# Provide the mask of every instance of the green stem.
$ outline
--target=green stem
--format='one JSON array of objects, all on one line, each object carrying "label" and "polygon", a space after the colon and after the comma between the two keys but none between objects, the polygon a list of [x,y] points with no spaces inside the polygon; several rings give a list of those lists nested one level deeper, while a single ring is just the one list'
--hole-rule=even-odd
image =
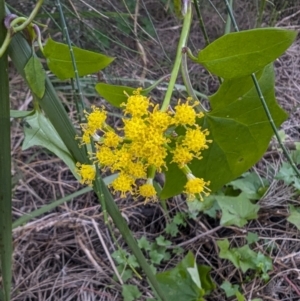
[{"label": "green stem", "polygon": [[[9,91],[8,68],[8,58],[7,53],[5,50],[0,59],[0,127],[1,131],[0,138],[0,243],[1,265],[1,272],[3,289],[5,301],[9,301],[10,299],[12,272],[12,255],[13,251],[12,242],[12,215],[11,210],[12,206],[11,195],[11,151],[10,147],[11,143],[10,132],[10,112]],[[7,35],[3,21],[5,17],[5,0],[0,0],[0,44],[5,42]]]},{"label": "green stem", "polygon": [[[266,102],[261,90],[255,74],[254,73],[250,75],[254,84],[258,95],[261,101],[263,107],[268,119],[273,131],[280,146],[288,161],[291,165],[297,176],[298,177],[300,177],[300,173],[297,167],[293,161],[288,151],[283,143],[279,134],[271,113]],[[232,22],[236,31],[238,32],[239,30],[230,6],[227,0],[224,0],[226,5],[227,10],[230,16]]]},{"label": "green stem", "polygon": [[6,33],[6,35],[2,43],[1,42],[0,54],[0,58],[1,58],[7,49],[11,40],[11,38],[12,38],[10,33],[9,32],[8,30]]},{"label": "green stem", "polygon": [[33,10],[30,15],[21,25],[14,27],[13,28],[14,32],[22,31],[24,29],[31,23],[32,23],[38,12],[43,3],[43,0],[39,0]]},{"label": "green stem", "polygon": [[138,245],[129,228],[126,222],[122,216],[111,194],[101,178],[97,178],[94,184],[94,189],[99,199],[105,202],[107,211],[111,217],[114,223],[119,230],[123,238],[130,248],[135,256],[140,265],[140,266],[146,275],[149,281],[162,301],[168,301],[164,293],[151,269]]},{"label": "green stem", "polygon": [[170,103],[173,91],[178,74],[180,68],[182,56],[182,48],[186,46],[187,41],[191,23],[192,15],[191,3],[189,2],[188,6],[187,11],[184,17],[183,27],[181,33],[178,45],[177,50],[176,56],[170,80],[166,94],[163,102],[161,107],[161,111],[166,111]]},{"label": "green stem", "polygon": [[200,10],[200,5],[199,1],[195,0],[194,0],[194,4],[198,18],[199,22],[200,28],[203,34],[205,39],[206,45],[209,45],[210,43],[209,39],[204,23]]},{"label": "green stem", "polygon": [[[74,68],[75,78],[78,93],[75,93],[75,97],[79,96],[79,104],[78,101],[75,102],[78,115],[79,119],[79,123],[82,123],[83,110],[84,106],[83,93],[81,88],[79,75],[78,72],[76,60],[70,38],[67,26],[61,4],[60,0],[56,0],[56,4],[58,8],[62,25],[63,33],[65,39],[69,48],[72,64],[73,70]],[[71,82],[73,86],[73,90],[75,91],[75,88],[73,80]]]},{"label": "green stem", "polygon": [[[181,65],[181,73],[183,80],[185,86],[187,91],[188,95],[192,97],[193,101],[199,101],[190,81],[190,79],[187,64],[187,53],[183,53]],[[200,102],[199,103],[199,105],[197,105],[197,109],[199,112],[203,112],[206,111],[204,107],[202,106]],[[203,98],[207,99],[207,96],[203,94]]]}]

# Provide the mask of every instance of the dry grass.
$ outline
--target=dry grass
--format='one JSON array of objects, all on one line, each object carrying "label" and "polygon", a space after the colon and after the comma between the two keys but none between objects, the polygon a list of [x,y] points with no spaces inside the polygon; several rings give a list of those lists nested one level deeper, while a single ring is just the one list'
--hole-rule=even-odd
[{"label": "dry grass", "polygon": [[[101,207],[93,193],[88,193],[61,206],[43,216],[15,229],[13,233],[14,241],[14,252],[13,301],[79,300],[86,301],[101,300],[105,301],[122,300],[121,291],[121,281],[114,277],[114,266],[109,257],[116,247],[104,223]],[[186,250],[190,250],[197,256],[197,262],[211,266],[213,278],[218,286],[225,280],[242,285],[243,294],[248,299],[260,297],[264,300],[300,300],[300,260],[299,233],[295,227],[287,222],[287,203],[298,203],[298,197],[292,189],[273,179],[283,159],[274,141],[273,146],[253,169],[257,173],[271,180],[270,188],[260,202],[259,218],[243,228],[229,227],[218,227],[219,221],[202,214],[195,220],[189,220],[187,227],[181,229],[180,235],[172,239],[173,246],[181,246]],[[152,38],[145,34],[137,38],[132,34],[121,34],[115,23],[105,29],[107,34],[113,36],[132,51],[120,46],[115,43],[111,43],[111,54],[121,57],[113,67],[109,68],[104,75],[108,80],[113,77],[144,79],[154,79],[168,73],[175,53],[180,24],[171,14],[164,11],[165,6],[161,1],[140,1],[139,11],[142,16],[149,14],[157,32],[158,38]],[[23,124],[18,120],[12,122],[12,144],[14,193],[13,204],[13,215],[15,219],[52,201],[63,197],[80,189],[79,185],[63,163],[48,152],[39,148],[22,151],[21,147],[23,139]],[[299,141],[300,63],[300,41],[298,40],[276,63],[276,90],[278,102],[289,112],[290,117],[282,126],[288,136],[287,143]],[[244,245],[247,232],[256,232],[260,239],[255,247],[256,251],[266,252],[273,259],[274,269],[270,274],[271,279],[266,285],[257,277],[246,283],[245,278],[230,262],[219,259],[216,240],[227,237],[233,247]],[[164,232],[166,218],[159,204],[150,204],[145,206],[130,199],[123,200],[117,199],[117,203],[135,236],[139,238],[144,235],[151,241]],[[11,68],[11,101],[13,109],[28,110],[31,106],[31,95],[23,80]],[[216,80],[212,78],[198,66],[191,65],[191,78],[196,88],[205,93],[213,93],[218,85]],[[254,24],[255,10],[251,1],[237,1],[236,15],[241,28],[251,28]],[[211,37],[217,37],[223,33],[223,23],[206,1],[204,7],[209,11],[204,17]],[[300,13],[300,4],[295,4],[291,9],[287,9],[277,24],[283,27],[299,29],[298,17]],[[171,214],[187,210],[185,201],[180,196],[167,201]],[[196,21],[191,32],[191,47],[195,49],[203,47],[204,43]],[[120,8],[122,2],[88,1],[96,10]],[[131,283],[136,284],[146,297],[150,297],[151,291],[145,282],[132,279]],[[82,21],[88,25],[99,29],[106,24],[103,20],[90,18]],[[173,256],[171,260],[161,265],[159,271],[174,267],[183,256]],[[207,300],[227,300],[219,287]],[[70,97],[61,93],[62,100],[70,112],[74,110]],[[82,2],[76,0],[72,2],[77,11],[87,6]],[[103,101],[96,97],[87,97],[87,103],[99,103]],[[126,249],[119,233],[115,228],[114,233],[120,245]],[[222,1],[215,1],[219,11],[224,12]],[[90,40],[82,38],[80,43],[91,46]],[[138,18],[132,22],[138,27],[142,19]],[[164,51],[170,59],[165,59]],[[153,96],[159,98],[160,92]]]}]

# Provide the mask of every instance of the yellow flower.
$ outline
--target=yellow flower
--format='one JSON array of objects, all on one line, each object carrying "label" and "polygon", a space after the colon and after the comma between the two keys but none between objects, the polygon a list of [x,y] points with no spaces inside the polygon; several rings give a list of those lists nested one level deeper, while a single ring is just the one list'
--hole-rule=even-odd
[{"label": "yellow flower", "polygon": [[109,131],[104,134],[103,145],[108,146],[106,147],[116,148],[122,140],[122,138],[118,136],[115,132],[111,131]]},{"label": "yellow flower", "polygon": [[115,161],[112,166],[112,171],[119,171],[124,170],[122,171],[127,171],[128,166],[130,165],[135,158],[132,155],[129,150],[129,146],[127,144],[123,144],[121,148],[116,150],[115,153]]},{"label": "yellow flower", "polygon": [[154,145],[149,151],[148,153],[145,153],[145,157],[147,161],[148,165],[154,165],[158,172],[161,172],[162,167],[166,167],[166,163],[165,160],[167,156],[167,151],[165,147],[163,146],[158,145]]},{"label": "yellow flower", "polygon": [[90,133],[86,130],[83,129],[83,133],[82,137],[81,141],[82,139],[82,144],[88,144],[90,143],[91,133]]},{"label": "yellow flower", "polygon": [[126,193],[130,192],[131,194],[132,192],[132,187],[134,184],[134,180],[130,175],[121,172],[119,175],[110,185],[114,190],[114,193],[119,192],[121,193],[121,198],[122,198],[126,197]]},{"label": "yellow flower", "polygon": [[142,161],[132,162],[132,161],[128,164],[127,169],[127,171],[125,171],[133,177],[137,179],[142,179],[146,177],[147,175],[146,165],[141,162]]},{"label": "yellow flower", "polygon": [[202,178],[198,178],[193,175],[190,173],[188,174],[187,175],[187,182],[184,188],[185,188],[184,192],[185,194],[186,192],[188,201],[192,201],[193,200],[197,197],[199,197],[202,202],[203,200],[203,195],[208,197],[210,190],[207,186],[211,183],[208,181],[209,182],[205,182]]},{"label": "yellow flower", "polygon": [[[128,97],[127,103],[122,103],[124,117],[122,127],[118,128],[122,135],[118,135],[115,131],[105,124],[107,114],[104,109],[93,106],[91,113],[85,112],[87,123],[81,124],[82,132],[81,142],[87,144],[92,140],[95,145],[96,153],[92,155],[92,160],[103,169],[112,172],[119,172],[118,176],[110,185],[114,192],[119,192],[122,198],[129,192],[135,197],[141,196],[145,198],[145,202],[157,200],[156,192],[153,185],[153,178],[156,171],[160,172],[167,167],[166,161],[169,152],[172,156],[172,163],[176,163],[188,178],[184,191],[190,200],[196,196],[202,200],[203,195],[209,195],[209,183],[200,178],[194,178],[187,166],[194,158],[201,159],[201,150],[208,148],[207,144],[213,141],[206,139],[209,134],[208,130],[202,130],[197,124],[197,118],[203,117],[203,113],[197,113],[194,108],[199,102],[191,102],[191,97],[184,103],[179,100],[173,112],[163,112],[159,110],[159,105],[152,104],[149,99],[141,94],[141,87]],[[96,175],[95,166],[79,164],[77,172],[82,178],[81,182],[91,185]],[[172,135],[171,129],[180,126],[186,129],[186,134]],[[136,188],[135,180],[143,181],[149,176],[146,183]],[[154,110],[149,110],[152,106]]]},{"label": "yellow flower", "polygon": [[125,138],[128,139],[132,140],[139,139],[143,138],[145,135],[147,130],[147,126],[142,118],[136,117],[131,118],[133,119],[127,119],[123,120],[124,124],[124,130]]},{"label": "yellow flower", "polygon": [[100,167],[111,167],[116,161],[116,157],[115,153],[108,147],[106,146],[98,146],[97,149],[95,156],[97,160],[97,161],[100,165]]},{"label": "yellow flower", "polygon": [[195,153],[199,153],[202,149],[206,149],[208,148],[207,143],[209,142],[213,142],[210,140],[206,140],[206,136],[210,134],[209,133],[208,130],[201,131],[201,127],[197,127],[195,129],[189,128],[187,130],[184,138],[182,142],[183,147],[184,146],[188,148],[187,149]]},{"label": "yellow flower", "polygon": [[93,180],[94,180],[96,175],[96,171],[94,165],[92,165],[82,164],[78,162],[76,165],[77,167],[76,171],[79,176],[80,174],[81,180],[79,181],[83,184],[86,184],[90,186],[92,185]]},{"label": "yellow flower", "polygon": [[148,179],[147,182],[139,187],[139,191],[138,194],[143,197],[145,198],[145,203],[147,203],[150,201],[156,202],[157,200],[157,194],[155,189],[153,185],[153,179]]},{"label": "yellow flower", "polygon": [[139,88],[133,92],[134,95],[128,97],[127,103],[123,103],[122,102],[121,107],[125,107],[124,111],[125,115],[129,114],[133,117],[141,117],[147,114],[148,114],[148,110],[150,103],[148,98],[142,95],[140,95],[142,88]]},{"label": "yellow flower", "polygon": [[175,149],[170,152],[173,153],[173,158],[171,162],[173,162],[179,165],[180,168],[187,164],[192,160],[194,156],[187,148],[177,144]]},{"label": "yellow flower", "polygon": [[103,127],[103,123],[104,125],[107,116],[105,111],[101,108],[101,109],[95,106],[92,106],[92,112],[90,113],[85,112],[85,113],[87,120],[86,128],[89,132],[93,134],[96,130],[101,130]]},{"label": "yellow flower", "polygon": [[163,132],[167,130],[173,123],[173,119],[172,118],[168,112],[163,112],[158,109],[159,107],[160,106],[156,105],[153,110],[153,111],[149,116],[147,120],[150,126],[158,131]]},{"label": "yellow flower", "polygon": [[175,105],[175,109],[174,120],[176,125],[194,125],[196,122],[196,117],[200,118],[204,116],[203,113],[196,113],[193,107],[200,103],[196,100],[193,105],[190,105],[189,102],[192,98],[188,98],[186,102],[187,103],[181,103],[181,102],[180,98],[176,107]]}]

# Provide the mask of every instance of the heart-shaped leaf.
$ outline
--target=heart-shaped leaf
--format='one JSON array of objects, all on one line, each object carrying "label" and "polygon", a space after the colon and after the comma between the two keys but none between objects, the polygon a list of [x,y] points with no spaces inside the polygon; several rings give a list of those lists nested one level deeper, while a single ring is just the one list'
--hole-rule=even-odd
[{"label": "heart-shaped leaf", "polygon": [[203,65],[209,71],[218,76],[228,79],[248,75],[261,69],[284,53],[284,52],[293,42],[297,35],[297,31],[278,29],[280,28],[261,28],[259,29],[255,29],[231,33],[225,35],[216,40],[204,49],[199,52],[197,62]]},{"label": "heart-shaped leaf", "polygon": [[[48,67],[59,79],[63,80],[75,77],[75,72],[74,70],[70,52],[68,45],[56,42],[49,38],[44,48],[44,55],[47,59]],[[90,51],[86,50],[76,47],[72,47],[75,58],[77,68],[79,76],[84,76],[90,74],[95,73],[103,69],[109,65],[114,59],[114,58]]]},{"label": "heart-shaped leaf", "polygon": [[[208,129],[210,133],[209,138],[213,140],[208,149],[202,152],[203,160],[193,160],[189,166],[195,175],[211,182],[209,187],[213,192],[220,188],[225,184],[233,180],[245,172],[261,158],[268,146],[273,132],[260,100],[250,77],[245,77],[229,80],[225,80],[218,91],[210,99],[212,110],[203,117],[202,127]],[[257,75],[261,89],[274,121],[277,127],[286,119],[287,115],[278,105],[275,98],[274,89],[274,74],[273,65],[268,65],[263,72]],[[165,185],[161,193],[163,199],[173,196],[182,192],[186,179],[175,164],[168,164],[168,168],[165,173],[166,179]]]}]

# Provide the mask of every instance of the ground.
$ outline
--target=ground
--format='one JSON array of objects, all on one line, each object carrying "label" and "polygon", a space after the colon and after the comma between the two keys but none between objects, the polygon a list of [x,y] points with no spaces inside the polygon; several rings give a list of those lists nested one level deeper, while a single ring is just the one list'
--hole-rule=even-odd
[{"label": "ground", "polygon": [[[300,199],[294,188],[274,178],[285,159],[276,141],[272,139],[269,149],[264,156],[250,171],[269,180],[270,185],[258,203],[260,207],[258,219],[252,221],[243,227],[219,227],[220,216],[213,218],[200,212],[195,219],[187,218],[186,225],[179,228],[179,233],[176,237],[166,236],[172,243],[172,247],[179,246],[194,253],[198,263],[212,267],[211,275],[218,288],[205,300],[235,300],[226,296],[219,286],[226,280],[241,286],[240,290],[247,300],[260,297],[264,300],[300,300],[299,280],[300,250],[299,232],[295,226],[287,221],[289,204],[297,205]],[[74,198],[14,229],[14,258],[12,301],[75,300],[123,300],[121,282],[113,274],[115,263],[110,261],[111,255],[117,248],[104,221],[101,207],[94,193],[89,191]],[[102,72],[100,81],[133,86],[148,85],[154,80],[170,72],[180,30],[180,22],[169,7],[171,1],[88,1],[74,0],[65,2],[64,8],[72,40],[77,46],[117,57],[116,62]],[[83,189],[63,163],[47,150],[38,147],[22,150],[24,123],[17,119],[12,121],[13,191],[13,214],[14,220],[37,209]],[[286,136],[284,142],[291,151],[299,140],[300,43],[298,39],[283,56],[276,60],[276,95],[279,103],[290,115],[282,126]],[[219,258],[218,240],[227,238],[234,247],[244,246],[248,232],[257,233],[259,240],[252,245],[254,250],[269,255],[273,262],[273,270],[269,272],[270,280],[266,282],[249,274],[249,280],[228,261]],[[160,203],[146,204],[129,199],[115,199],[137,240],[144,236],[151,242],[164,233],[168,219]],[[300,1],[275,1],[274,6],[267,2],[261,26],[276,26],[299,30]],[[204,21],[211,41],[224,33],[222,17],[226,17],[223,1],[214,1],[215,9],[210,1],[199,1],[203,11]],[[10,62],[11,109],[28,110],[32,107],[31,92]],[[212,77],[201,67],[190,63],[189,67],[193,88],[208,95],[214,93],[219,85],[217,79]],[[56,40],[62,40],[62,35],[58,29],[59,15],[52,1],[45,1],[45,5],[39,16],[41,23],[49,25],[42,33],[45,40],[49,35]],[[256,1],[245,1],[239,0],[235,2],[234,12],[241,29],[254,28],[257,14]],[[49,75],[67,111],[72,117],[75,109],[70,83],[58,81]],[[106,104],[92,89],[97,79],[93,77],[84,82],[83,89],[87,106],[94,104]],[[188,210],[184,196],[179,196],[168,200],[166,204],[171,216]],[[194,52],[206,44],[195,20],[192,27],[189,45]],[[138,286],[143,295],[138,301],[151,297],[151,291],[146,282],[133,277],[128,283]],[[171,259],[163,261],[156,267],[160,272],[176,266],[184,255],[173,255]],[[7,3],[28,15],[31,3],[15,4],[13,0]],[[158,103],[167,85],[161,84],[151,97]],[[117,241],[122,248],[129,251],[118,231],[109,220]],[[118,124],[118,117],[111,116],[111,124]],[[107,18],[100,15],[105,11]]]}]

